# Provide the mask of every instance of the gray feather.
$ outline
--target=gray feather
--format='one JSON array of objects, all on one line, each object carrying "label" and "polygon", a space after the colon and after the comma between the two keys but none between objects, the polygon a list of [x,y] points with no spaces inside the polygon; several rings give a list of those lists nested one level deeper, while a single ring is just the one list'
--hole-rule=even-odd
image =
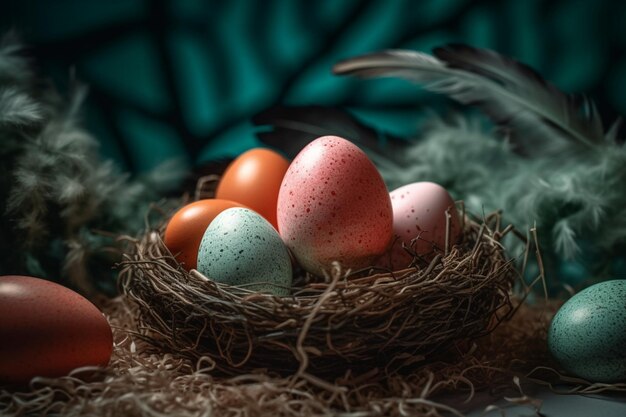
[{"label": "gray feather", "polygon": [[167,162],[143,178],[130,179],[128,174],[120,172],[113,162],[100,159],[97,140],[80,126],[80,111],[87,89],[71,77],[68,101],[47,84],[35,77],[26,58],[20,55],[21,46],[10,36],[0,41],[0,162],[0,254],[0,274],[24,274],[57,280],[87,293],[99,290],[113,291],[116,286],[111,266],[118,261],[123,246],[114,237],[120,234],[136,234],[143,228],[149,205],[163,197],[166,191],[175,189],[184,177],[183,163]]},{"label": "gray feather", "polygon": [[43,110],[40,104],[27,94],[14,88],[8,88],[0,91],[0,125],[6,124],[9,125],[25,125],[40,122],[44,117]]},{"label": "gray feather", "polygon": [[585,98],[566,95],[547,82],[529,67],[491,51],[456,45],[435,49],[435,56],[413,51],[387,51],[362,56],[338,63],[334,68],[335,74],[348,74],[366,77],[393,76],[400,77],[422,84],[428,90],[447,95],[464,104],[475,105],[487,113],[496,124],[506,128],[519,152],[528,155],[558,154],[573,147],[590,148],[597,144],[605,143],[603,127],[595,105]]}]

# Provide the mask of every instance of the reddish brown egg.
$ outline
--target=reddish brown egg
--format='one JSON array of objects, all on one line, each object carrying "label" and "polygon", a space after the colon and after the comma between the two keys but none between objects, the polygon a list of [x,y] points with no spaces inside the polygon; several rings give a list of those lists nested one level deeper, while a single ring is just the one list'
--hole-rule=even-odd
[{"label": "reddish brown egg", "polygon": [[278,230],[277,223],[277,200],[283,178],[289,166],[289,162],[284,157],[272,150],[260,148],[256,148],[243,153],[230,164],[221,179],[216,192],[216,198],[236,201],[255,211],[267,220]]},{"label": "reddish brown egg", "polygon": [[86,366],[106,366],[110,360],[113,346],[112,331],[105,317],[95,306],[82,296],[71,290],[55,283],[41,279],[23,276],[0,276],[0,384],[24,384],[36,376],[56,377],[65,375],[75,368]]},{"label": "reddish brown egg", "polygon": [[217,199],[204,199],[188,204],[175,213],[167,225],[164,238],[164,242],[170,251],[187,270],[193,269],[197,268],[197,259],[200,243],[207,228],[216,216],[226,209],[237,207],[246,207],[233,201]]}]

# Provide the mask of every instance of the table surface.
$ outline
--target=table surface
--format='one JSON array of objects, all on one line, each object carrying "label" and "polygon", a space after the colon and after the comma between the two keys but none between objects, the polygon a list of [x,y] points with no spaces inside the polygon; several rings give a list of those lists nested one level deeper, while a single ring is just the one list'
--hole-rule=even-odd
[{"label": "table surface", "polygon": [[[542,406],[538,415],[531,406],[512,405],[504,400],[494,401],[498,406],[503,407],[506,417],[626,417],[626,394],[616,395],[566,395],[556,394],[544,389],[538,389],[537,391],[529,394],[534,398],[542,401]],[[485,407],[490,404],[494,404],[493,399],[484,396],[476,398],[464,411],[468,413],[468,417],[498,417],[502,415],[498,409],[485,413]]]}]

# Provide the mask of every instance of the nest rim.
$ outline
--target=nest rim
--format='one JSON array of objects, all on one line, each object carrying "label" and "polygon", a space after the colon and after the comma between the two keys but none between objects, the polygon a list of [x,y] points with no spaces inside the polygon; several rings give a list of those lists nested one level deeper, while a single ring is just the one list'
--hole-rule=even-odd
[{"label": "nest rim", "polygon": [[[345,274],[336,264],[326,282],[308,282],[288,296],[277,296],[214,282],[196,270],[186,271],[164,245],[162,238],[165,223],[148,230],[137,239],[130,239],[130,249],[120,264],[119,291],[139,306],[142,335],[152,345],[194,359],[209,358],[218,372],[229,375],[260,371],[306,377],[323,385],[325,380],[347,375],[366,374],[375,368],[379,376],[398,373],[402,369],[433,358],[444,345],[462,343],[488,334],[515,311],[510,295],[514,284],[520,277],[512,259],[507,259],[501,239],[512,230],[511,225],[501,230],[501,212],[495,212],[479,220],[463,212],[463,239],[459,244],[436,256],[426,265],[414,266],[398,271],[370,270],[371,275]],[[408,318],[421,310],[436,326],[432,327],[426,322]],[[454,283],[454,278],[465,277],[472,284]],[[445,309],[458,309],[446,318]],[[449,300],[456,300],[456,308]]]}]

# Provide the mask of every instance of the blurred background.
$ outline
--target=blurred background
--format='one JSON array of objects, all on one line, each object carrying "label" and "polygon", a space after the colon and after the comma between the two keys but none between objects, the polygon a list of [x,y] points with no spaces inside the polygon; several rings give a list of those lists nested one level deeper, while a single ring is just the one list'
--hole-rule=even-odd
[{"label": "blurred background", "polygon": [[1,31],[15,29],[28,44],[39,70],[64,92],[71,70],[91,88],[84,112],[84,124],[100,140],[102,156],[115,159],[122,169],[140,174],[156,166],[164,159],[177,156],[190,168],[214,159],[229,158],[258,144],[250,117],[274,105],[309,105],[339,106],[382,131],[405,137],[417,134],[420,116],[433,107],[444,110],[455,105],[399,80],[359,80],[331,75],[331,66],[338,60],[385,48],[408,48],[424,51],[449,42],[461,42],[494,49],[529,64],[566,92],[586,92],[596,100],[607,123],[618,114],[626,114],[626,25],[626,2],[599,0],[549,1],[445,0],[371,0],[269,1],[131,0],[86,1],[76,0],[4,0],[0,17]]}]

